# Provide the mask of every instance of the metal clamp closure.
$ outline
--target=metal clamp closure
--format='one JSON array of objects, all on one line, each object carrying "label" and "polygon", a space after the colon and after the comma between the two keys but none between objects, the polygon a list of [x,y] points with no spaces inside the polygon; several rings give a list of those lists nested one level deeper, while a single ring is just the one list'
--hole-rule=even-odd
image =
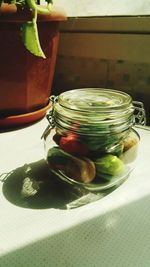
[{"label": "metal clamp closure", "polygon": [[48,121],[49,124],[48,125],[44,131],[41,137],[41,139],[45,137],[50,130],[55,127],[54,119],[53,115],[54,109],[54,103],[56,102],[57,98],[58,97],[53,95],[49,98],[52,103],[52,105],[49,111],[47,112],[46,117]]},{"label": "metal clamp closure", "polygon": [[146,115],[144,105],[142,102],[137,101],[133,101],[134,109],[134,124],[137,125],[146,125]]}]

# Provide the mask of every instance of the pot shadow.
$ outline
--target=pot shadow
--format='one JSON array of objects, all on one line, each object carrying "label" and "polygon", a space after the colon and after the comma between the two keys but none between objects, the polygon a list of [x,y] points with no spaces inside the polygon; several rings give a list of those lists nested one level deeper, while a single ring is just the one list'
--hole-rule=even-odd
[{"label": "pot shadow", "polygon": [[116,189],[116,186],[104,192],[93,193],[83,188],[71,185],[61,180],[51,173],[45,160],[43,159],[34,163],[26,164],[18,168],[7,174],[3,180],[2,191],[4,196],[8,201],[17,206],[25,208],[38,209],[46,209],[50,208],[61,209],[67,209],[76,208],[87,204],[95,201],[105,196],[110,193]]}]

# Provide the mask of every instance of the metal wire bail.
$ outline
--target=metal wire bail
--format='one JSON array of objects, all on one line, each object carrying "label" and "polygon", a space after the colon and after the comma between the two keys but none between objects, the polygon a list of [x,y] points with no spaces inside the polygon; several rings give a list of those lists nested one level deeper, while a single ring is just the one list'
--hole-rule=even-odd
[{"label": "metal wire bail", "polygon": [[53,95],[52,96],[51,95],[49,99],[50,101],[51,103],[52,101],[52,105],[50,109],[46,114],[46,118],[47,118],[49,124],[48,125],[44,131],[41,137],[41,139],[46,136],[50,129],[54,128],[55,126],[53,113],[54,109],[54,103],[56,102],[57,98],[57,96]]},{"label": "metal wire bail", "polygon": [[137,125],[146,125],[146,115],[144,105],[142,102],[137,101],[133,101],[134,109],[135,107],[134,112],[134,124]]}]

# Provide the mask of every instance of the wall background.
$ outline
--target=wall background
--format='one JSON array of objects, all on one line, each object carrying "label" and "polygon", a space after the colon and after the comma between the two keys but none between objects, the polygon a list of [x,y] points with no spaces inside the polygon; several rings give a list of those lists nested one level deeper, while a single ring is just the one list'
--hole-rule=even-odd
[{"label": "wall background", "polygon": [[60,29],[61,33],[60,38],[60,43],[57,61],[52,93],[57,95],[64,91],[76,88],[89,87],[99,87],[110,88],[124,91],[130,94],[133,98],[133,100],[142,101],[145,105],[147,117],[147,123],[150,124],[150,40],[150,17],[108,17],[110,18],[103,17],[101,18],[90,18],[70,19],[66,22],[62,22]]},{"label": "wall background", "polygon": [[106,1],[100,0],[54,0],[54,4],[62,7],[66,10],[67,14],[69,17],[92,16],[104,16],[111,15],[109,16],[116,15],[146,15],[150,14],[150,0],[135,0],[137,1],[131,0],[120,0],[122,1],[114,0],[104,0]]}]

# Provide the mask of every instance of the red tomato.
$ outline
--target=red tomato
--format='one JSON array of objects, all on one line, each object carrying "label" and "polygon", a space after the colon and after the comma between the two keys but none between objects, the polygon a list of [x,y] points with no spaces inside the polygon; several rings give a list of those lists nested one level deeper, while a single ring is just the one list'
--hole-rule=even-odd
[{"label": "red tomato", "polygon": [[62,137],[61,136],[60,142],[59,144],[62,149],[67,152],[71,154],[79,155],[84,156],[86,156],[88,154],[88,150],[85,144],[82,143],[77,140],[77,135],[76,135],[72,133],[71,132],[68,136]]}]

